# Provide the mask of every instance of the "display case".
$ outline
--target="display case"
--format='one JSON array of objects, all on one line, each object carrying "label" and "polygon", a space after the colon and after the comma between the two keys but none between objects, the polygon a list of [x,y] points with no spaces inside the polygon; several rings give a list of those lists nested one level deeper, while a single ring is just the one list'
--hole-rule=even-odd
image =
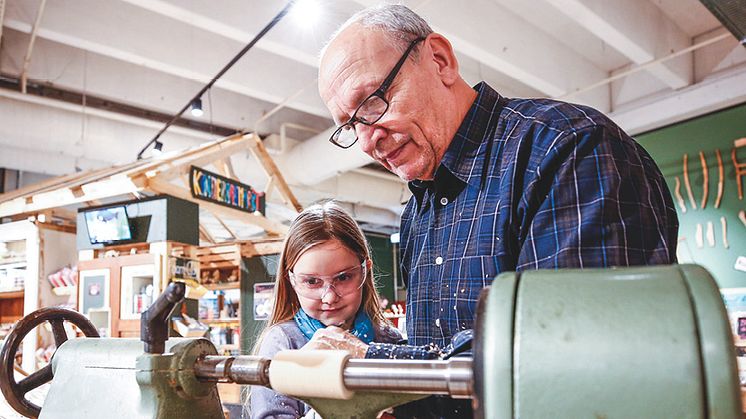
[{"label": "display case", "polygon": [[122,266],[121,271],[120,313],[119,318],[126,320],[140,319],[140,315],[153,303],[154,297],[160,294],[160,288],[155,271],[155,264],[140,265]]},{"label": "display case", "polygon": [[[48,280],[49,275],[64,266],[73,264],[75,260],[75,235],[73,230],[33,220],[23,220],[9,223],[0,224],[0,340],[2,340],[15,322],[24,316],[42,307],[66,304],[70,296],[57,293]],[[52,333],[42,328],[38,328],[35,333],[29,334],[23,343],[21,369],[30,373],[46,365],[46,360],[37,359],[37,349],[53,345]]]},{"label": "display case", "polygon": [[99,250],[88,250],[80,252],[79,272],[81,287],[78,296],[78,308],[84,314],[98,327],[101,334],[113,337],[140,337],[140,316],[153,302],[171,280],[184,277],[185,268],[174,260],[189,260],[189,254],[193,246],[180,243],[165,242],[111,247]]}]

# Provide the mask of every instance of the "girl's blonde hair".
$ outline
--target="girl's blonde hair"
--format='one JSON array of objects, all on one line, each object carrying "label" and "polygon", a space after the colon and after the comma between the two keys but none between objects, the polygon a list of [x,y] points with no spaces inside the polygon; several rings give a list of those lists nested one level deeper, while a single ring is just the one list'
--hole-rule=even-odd
[{"label": "girl's blonde hair", "polygon": [[[274,292],[274,305],[270,319],[256,341],[253,353],[257,353],[259,347],[268,329],[275,325],[292,319],[300,307],[298,299],[289,279],[288,272],[292,270],[302,254],[309,249],[330,240],[337,240],[358,257],[360,262],[370,259],[370,251],[363,232],[351,216],[335,202],[329,201],[310,206],[300,213],[292,223],[287,234],[278,266]],[[372,270],[368,268],[362,289],[362,307],[370,318],[376,331],[389,322],[383,316]]]}]

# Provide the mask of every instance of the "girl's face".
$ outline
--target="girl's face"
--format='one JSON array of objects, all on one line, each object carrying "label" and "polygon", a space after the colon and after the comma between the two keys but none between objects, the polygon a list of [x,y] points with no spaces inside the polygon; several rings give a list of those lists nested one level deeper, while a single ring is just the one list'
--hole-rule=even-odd
[{"label": "girl's face", "polygon": [[299,291],[298,277],[304,277],[308,278],[318,276],[326,281],[343,271],[363,273],[359,257],[337,240],[330,240],[314,246],[302,253],[292,270],[296,279],[295,284],[291,280],[291,285],[295,290],[301,307],[309,316],[318,320],[327,326],[333,325],[349,329],[361,304],[363,287],[359,288],[353,292],[342,296],[332,287],[328,287],[320,298],[312,298],[304,297]]}]

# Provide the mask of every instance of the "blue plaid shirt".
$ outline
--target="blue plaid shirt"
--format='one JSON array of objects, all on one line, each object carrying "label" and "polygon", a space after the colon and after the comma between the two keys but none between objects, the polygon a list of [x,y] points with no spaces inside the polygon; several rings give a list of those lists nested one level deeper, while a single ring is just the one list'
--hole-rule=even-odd
[{"label": "blue plaid shirt", "polygon": [[407,284],[407,332],[410,346],[372,345],[366,356],[380,358],[434,358],[456,332],[472,328],[479,294],[500,272],[545,269],[622,266],[675,263],[678,225],[676,211],[662,174],[645,150],[603,114],[591,108],[545,99],[510,99],[502,97],[484,82],[475,87],[478,95],[440,163],[432,181],[414,181],[409,184],[413,194],[401,218],[401,251],[402,275]]}]

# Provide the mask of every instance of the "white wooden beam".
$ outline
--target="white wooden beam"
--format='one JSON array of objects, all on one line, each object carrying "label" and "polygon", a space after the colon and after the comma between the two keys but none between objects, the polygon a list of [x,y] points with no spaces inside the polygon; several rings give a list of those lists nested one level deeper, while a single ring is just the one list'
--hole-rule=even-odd
[{"label": "white wooden beam", "polygon": [[[433,0],[420,5],[421,1],[410,0],[404,2],[426,18],[435,31],[444,35],[450,40],[456,51],[476,60],[483,64],[549,96],[558,96],[606,77],[607,73],[551,36],[534,27],[508,9],[490,0],[474,0],[469,2],[467,8],[463,3],[444,0]],[[589,93],[586,102],[602,110],[609,109],[608,88]],[[378,2],[373,0],[356,0],[366,7]]]},{"label": "white wooden beam", "polygon": [[623,109],[616,111],[609,115],[618,125],[631,134],[636,134],[711,112],[741,103],[746,102],[746,66],[741,66],[721,73],[717,76],[678,91],[646,98],[626,104]]},{"label": "white wooden beam", "polygon": [[[243,45],[233,41],[227,41],[211,33],[195,37],[194,28],[175,20],[164,20],[162,16],[119,2],[107,3],[107,7],[102,8],[97,1],[87,0],[71,1],[57,1],[48,3],[43,27],[39,29],[38,36],[61,44],[84,50],[189,80],[205,83],[210,80],[223,64],[233,57]],[[216,83],[215,87],[272,103],[279,103],[317,78],[316,69],[285,58],[265,50],[257,50],[237,63],[234,69]],[[29,34],[33,28],[23,18],[29,14],[29,2],[12,3],[6,12],[5,27]],[[316,92],[307,91],[287,107],[326,118],[330,115]],[[120,23],[121,15],[129,13],[134,23],[125,37],[115,29]],[[90,18],[91,9],[96,11],[95,18]],[[193,93],[185,93],[185,99]],[[192,38],[192,43],[183,41]],[[257,60],[263,65],[254,65]],[[201,51],[198,57],[194,51]]]},{"label": "white wooden beam", "polygon": [[[218,20],[162,0],[120,0],[130,4],[195,27],[244,44],[254,38],[255,34],[227,24],[223,20]],[[315,55],[286,44],[278,42],[265,38],[258,42],[255,47],[312,67],[318,67],[318,59]],[[231,4],[223,1],[218,9],[226,10],[226,13],[232,13]],[[236,14],[243,11],[236,10]]]},{"label": "white wooden beam", "polygon": [[[626,56],[637,65],[654,60],[675,51],[685,48],[691,44],[691,39],[669,19],[649,0],[604,1],[600,0],[545,0],[559,11]],[[693,74],[692,53],[673,60],[653,66],[647,70],[669,86],[676,89],[692,84]]]}]

